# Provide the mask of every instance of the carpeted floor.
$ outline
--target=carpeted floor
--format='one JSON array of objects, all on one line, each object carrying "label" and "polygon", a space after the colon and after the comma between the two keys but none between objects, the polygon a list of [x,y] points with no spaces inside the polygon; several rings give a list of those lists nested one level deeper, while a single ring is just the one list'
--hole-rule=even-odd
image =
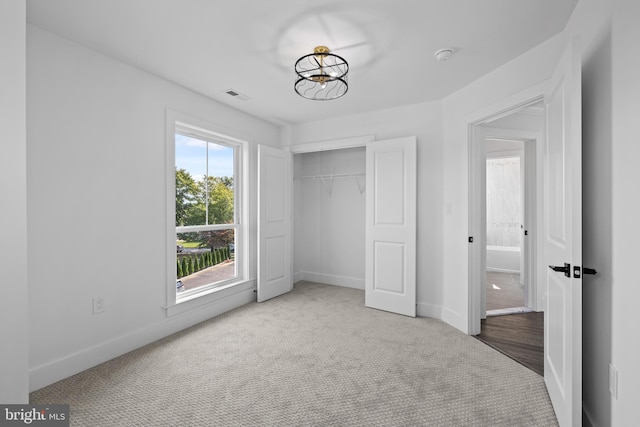
[{"label": "carpeted floor", "polygon": [[301,281],[290,293],[263,303],[249,304],[32,393],[31,403],[70,403],[72,426],[422,426],[556,426],[557,422],[541,377],[495,350],[439,321],[425,318],[411,318],[365,308],[363,291]]}]

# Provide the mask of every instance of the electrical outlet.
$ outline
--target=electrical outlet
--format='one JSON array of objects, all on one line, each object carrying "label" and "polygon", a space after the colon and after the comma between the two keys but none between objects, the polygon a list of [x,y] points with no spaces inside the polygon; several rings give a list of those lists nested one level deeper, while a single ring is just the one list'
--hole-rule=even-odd
[{"label": "electrical outlet", "polygon": [[93,315],[101,313],[105,311],[105,307],[104,298],[102,297],[94,297],[92,301],[93,301]]},{"label": "electrical outlet", "polygon": [[611,394],[614,399],[618,399],[618,372],[616,368],[610,363],[609,366],[609,389]]}]

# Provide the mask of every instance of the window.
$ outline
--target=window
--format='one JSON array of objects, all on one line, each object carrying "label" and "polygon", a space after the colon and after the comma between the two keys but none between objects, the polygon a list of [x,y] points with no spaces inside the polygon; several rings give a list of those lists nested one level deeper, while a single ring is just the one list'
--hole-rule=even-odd
[{"label": "window", "polygon": [[486,240],[487,246],[514,247],[520,247],[522,237],[521,224],[523,224],[523,204],[521,158],[513,156],[498,156],[494,155],[486,160],[486,217],[487,221]]},{"label": "window", "polygon": [[169,156],[173,163],[171,176],[169,209],[172,236],[169,252],[169,275],[170,283],[169,306],[210,294],[216,290],[243,281],[243,250],[242,238],[244,234],[242,210],[242,160],[246,146],[244,142],[189,122],[173,119],[169,115],[167,131],[174,137],[170,141]]}]

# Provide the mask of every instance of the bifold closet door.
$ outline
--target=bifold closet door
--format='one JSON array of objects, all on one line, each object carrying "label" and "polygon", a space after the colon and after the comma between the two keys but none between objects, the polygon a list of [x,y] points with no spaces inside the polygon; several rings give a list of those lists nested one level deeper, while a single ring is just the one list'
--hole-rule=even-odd
[{"label": "bifold closet door", "polygon": [[367,191],[366,210],[365,298],[365,306],[414,317],[416,316],[416,194],[417,190],[416,137],[409,137],[368,143],[366,147],[366,187]]},{"label": "bifold closet door", "polygon": [[261,302],[291,291],[293,286],[292,272],[292,156],[289,152],[262,145],[258,145],[258,242],[257,301]]}]

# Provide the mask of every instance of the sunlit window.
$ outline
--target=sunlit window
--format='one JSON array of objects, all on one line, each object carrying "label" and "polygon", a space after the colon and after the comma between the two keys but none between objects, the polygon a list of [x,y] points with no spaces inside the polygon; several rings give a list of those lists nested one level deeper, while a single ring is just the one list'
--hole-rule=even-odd
[{"label": "sunlit window", "polygon": [[211,133],[183,124],[177,124],[175,134],[175,205],[176,267],[176,299],[231,282],[238,279],[238,234],[240,230],[240,195],[241,189],[239,185],[241,146],[216,134]]}]

